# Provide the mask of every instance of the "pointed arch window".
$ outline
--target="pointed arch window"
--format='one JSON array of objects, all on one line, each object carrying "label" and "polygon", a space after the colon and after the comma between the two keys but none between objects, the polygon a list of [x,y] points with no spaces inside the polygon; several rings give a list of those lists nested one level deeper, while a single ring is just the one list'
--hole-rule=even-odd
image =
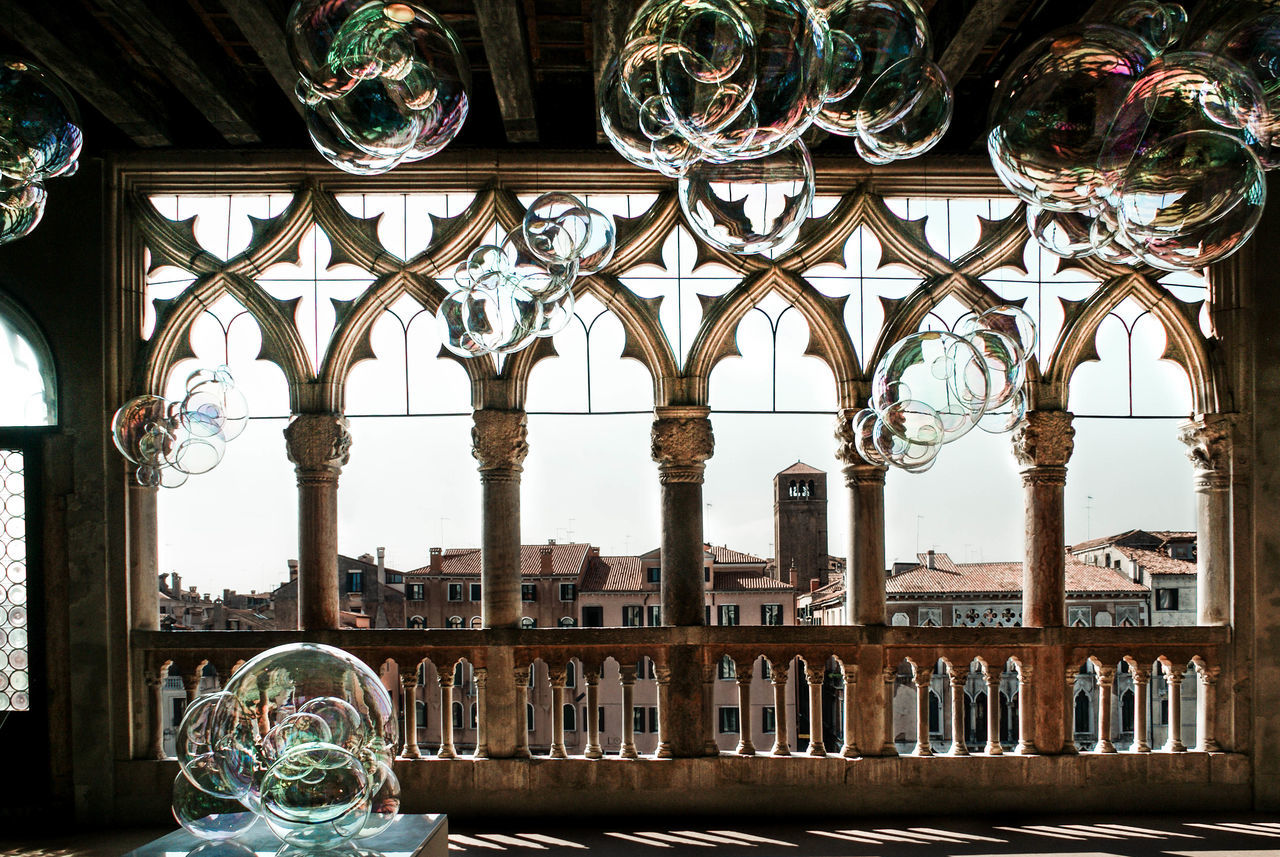
[{"label": "pointed arch window", "polygon": [[6,379],[0,393],[0,426],[52,426],[58,423],[57,380],[52,354],[44,337],[32,318],[16,303],[0,292],[0,378]]}]

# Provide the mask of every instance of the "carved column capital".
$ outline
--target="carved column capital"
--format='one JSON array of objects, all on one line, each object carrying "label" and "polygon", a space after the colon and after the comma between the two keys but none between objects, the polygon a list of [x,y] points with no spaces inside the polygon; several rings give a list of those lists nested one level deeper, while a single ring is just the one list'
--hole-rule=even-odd
[{"label": "carved column capital", "polygon": [[917,668],[913,670],[913,684],[919,688],[925,688],[930,685],[933,675],[933,669]]},{"label": "carved column capital", "polygon": [[825,667],[822,663],[811,665],[805,663],[804,670],[807,684],[811,686],[814,685],[821,685],[825,680],[826,674]]},{"label": "carved column capital", "polygon": [[565,667],[552,667],[548,669],[549,682],[552,688],[564,688],[567,677],[567,672]]},{"label": "carved column capital", "polygon": [[1196,672],[1201,685],[1207,688],[1212,686],[1216,683],[1221,671],[1221,667],[1217,666],[1206,666],[1197,662],[1196,667]]},{"label": "carved column capital", "polygon": [[1116,668],[1113,666],[1102,666],[1097,668],[1097,679],[1099,686],[1108,687],[1113,686],[1116,674]]},{"label": "carved column capital", "polygon": [[1055,477],[1061,472],[1061,480],[1065,485],[1065,468],[1073,451],[1074,430],[1071,424],[1074,415],[1065,411],[1028,411],[1024,420],[1014,431],[1012,437],[1013,452],[1026,482],[1028,471],[1040,470]]},{"label": "carved column capital", "polygon": [[655,680],[659,686],[669,685],[671,676],[671,669],[668,665],[656,664],[654,665]]},{"label": "carved column capital", "polygon": [[478,469],[486,479],[501,474],[516,474],[522,472],[522,465],[528,452],[527,433],[527,414],[522,410],[499,410],[486,408],[475,410],[473,414],[472,443],[472,455],[479,463]]},{"label": "carved column capital", "polygon": [[487,668],[482,667],[478,667],[473,670],[473,680],[478,690],[483,691],[487,686]]},{"label": "carved column capital", "polygon": [[1223,490],[1227,489],[1230,467],[1231,441],[1231,416],[1222,414],[1209,414],[1200,416],[1180,426],[1178,434],[1180,440],[1188,447],[1187,454],[1194,467],[1197,488]]},{"label": "carved column capital", "polygon": [[788,679],[788,675],[789,667],[785,665],[781,666],[771,666],[772,674],[771,681],[774,686],[786,686]]},{"label": "carved column capital", "polygon": [[736,682],[740,685],[750,685],[753,679],[753,670],[751,666],[747,666],[738,670],[735,676]]},{"label": "carved column capital", "polygon": [[871,482],[883,482],[888,466],[868,463],[857,451],[853,418],[859,411],[845,408],[838,414],[834,436],[837,442],[836,457],[845,465],[843,469],[848,487]]},{"label": "carved column capital", "polygon": [[701,406],[657,407],[651,433],[651,453],[653,460],[659,464],[661,483],[702,483],[706,460],[714,455],[714,437],[707,407]]},{"label": "carved column capital", "polygon": [[1130,671],[1134,684],[1139,686],[1143,686],[1149,683],[1151,675],[1151,671],[1149,667],[1139,666],[1131,666]]},{"label": "carved column capital", "polygon": [[952,666],[949,671],[949,679],[951,688],[963,688],[969,676],[969,668],[962,666]]},{"label": "carved column capital", "polygon": [[411,669],[406,671],[401,672],[399,676],[402,687],[406,693],[412,693],[417,686],[417,669]]},{"label": "carved column capital", "polygon": [[287,455],[300,477],[336,479],[342,468],[348,463],[352,438],[347,420],[339,414],[327,413],[305,413],[295,415],[283,431],[286,442]]}]

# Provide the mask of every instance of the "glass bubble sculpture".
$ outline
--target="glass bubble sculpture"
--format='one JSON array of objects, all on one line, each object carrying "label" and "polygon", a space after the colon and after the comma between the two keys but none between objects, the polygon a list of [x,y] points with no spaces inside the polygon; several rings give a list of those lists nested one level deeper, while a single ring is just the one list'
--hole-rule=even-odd
[{"label": "glass bubble sculpture", "polygon": [[891,346],[875,367],[868,407],[857,412],[851,420],[854,448],[867,463],[894,466],[910,472],[922,472],[932,467],[943,444],[955,441],[976,426],[991,432],[1010,431],[1022,420],[1026,410],[1026,361],[1036,342],[1035,326],[1030,316],[1017,306],[1004,305],[963,317],[953,332],[928,330],[908,335]]},{"label": "glass bubble sculpture", "polygon": [[133,398],[118,409],[112,419],[112,438],[118,450],[137,467],[136,478],[144,486],[180,487],[192,475],[208,472],[221,462],[228,442],[238,437],[248,423],[248,406],[243,394],[238,390],[227,366],[214,369],[200,369],[190,374],[185,385],[185,395],[181,401],[171,402],[159,396],[147,394]]},{"label": "glass bubble sculpture", "polygon": [[387,172],[399,164],[424,159],[442,150],[460,131],[469,110],[470,69],[456,36],[437,15],[418,1],[390,2],[359,0],[298,0],[290,11],[286,25],[289,54],[300,76],[296,94],[303,106],[306,124],[316,150],[334,166],[356,175],[374,175]]},{"label": "glass bubble sculpture", "polygon": [[[1068,26],[1028,46],[1005,74],[994,99],[987,143],[993,167],[1005,186],[1027,203],[1029,232],[1045,249],[1065,258],[1092,256],[1113,264],[1141,263],[1166,271],[1195,270],[1227,257],[1247,241],[1260,220],[1266,197],[1265,171],[1280,163],[1275,147],[1280,103],[1280,14],[1243,3],[1205,22],[1191,21],[1178,4],[1139,0],[1116,11],[1108,22]],[[1188,31],[1200,34],[1185,50],[1176,44]]]},{"label": "glass bubble sculpture", "polygon": [[25,61],[3,56],[0,60],[0,245],[21,238],[34,230],[43,215],[46,199],[44,183],[47,179],[75,174],[82,145],[81,122],[74,99],[56,77]]},{"label": "glass bubble sculpture", "polygon": [[938,143],[952,119],[952,88],[933,61],[927,16],[913,0],[837,0],[818,4],[809,0],[646,0],[631,19],[622,48],[605,69],[598,90],[598,111],[603,131],[619,154],[632,163],[678,180],[680,201],[689,225],[701,238],[729,253],[764,253],[786,245],[808,216],[814,193],[813,168],[801,136],[814,124],[828,132],[855,138],[858,153],[870,163],[880,164],[921,155]]},{"label": "glass bubble sculpture", "polygon": [[572,287],[578,276],[602,271],[612,258],[617,237],[612,218],[568,193],[554,192],[541,195],[531,203],[520,227],[508,234],[501,245],[482,245],[457,267],[452,278],[457,288],[443,299],[435,314],[443,346],[458,356],[469,358],[487,354],[512,354],[562,330],[573,316],[574,301]]},{"label": "glass bubble sculpture", "polygon": [[229,678],[222,691],[198,698],[185,712],[176,737],[180,772],[174,787],[174,815],[194,835],[211,840],[232,837],[248,829],[259,816],[284,845],[312,851],[339,847],[355,838],[371,836],[386,828],[400,813],[400,787],[391,765],[398,732],[390,695],[378,676],[364,663],[340,649],[319,644],[295,643],[271,649],[246,662]]}]

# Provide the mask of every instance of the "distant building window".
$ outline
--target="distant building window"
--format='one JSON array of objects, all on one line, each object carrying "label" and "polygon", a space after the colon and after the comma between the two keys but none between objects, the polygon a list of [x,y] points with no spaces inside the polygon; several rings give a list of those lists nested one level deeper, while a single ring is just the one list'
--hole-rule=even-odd
[{"label": "distant building window", "polygon": [[412,583],[407,585],[408,595],[408,600],[413,601],[421,601],[425,600],[425,585],[421,583]]},{"label": "distant building window", "polygon": [[1141,617],[1139,605],[1118,605],[1116,608],[1116,624],[1121,627],[1135,627],[1141,624]]},{"label": "distant building window", "polygon": [[452,616],[447,619],[446,628],[463,628],[463,619],[459,616]]},{"label": "distant building window", "polygon": [[727,604],[725,605],[720,605],[718,611],[719,621],[719,625],[724,626],[735,626],[739,625],[739,610],[738,605]]},{"label": "distant building window", "polygon": [[533,732],[535,728],[535,714],[533,704],[526,704],[526,713],[527,729],[529,732]]},{"label": "distant building window", "polygon": [[566,664],[565,688],[572,688],[576,687],[576,676],[577,672],[575,663],[571,661]]},{"label": "distant building window", "polygon": [[640,706],[636,706],[633,711],[633,731],[637,733],[641,733],[645,732],[646,713],[644,708]]},{"label": "distant building window", "polygon": [[654,664],[653,660],[647,657],[642,657],[637,663],[637,677],[640,679],[654,679],[655,675]]},{"label": "distant building window", "polygon": [[1091,624],[1091,608],[1087,607],[1068,607],[1068,625],[1071,627],[1089,627]]},{"label": "distant building window", "polygon": [[523,617],[521,620],[521,629],[531,629],[537,627],[537,619],[530,617]]},{"label": "distant building window", "polygon": [[764,706],[761,712],[762,732],[768,734],[776,733],[776,709],[772,706]]},{"label": "distant building window", "polygon": [[525,583],[521,585],[521,590],[522,600],[526,602],[535,602],[537,599],[537,585],[532,583]]},{"label": "distant building window", "polygon": [[560,617],[558,621],[558,625],[563,628],[574,627],[576,623],[574,618],[570,616]]},{"label": "distant building window", "polygon": [[942,623],[942,612],[940,607],[921,607],[918,611],[918,625],[921,627],[941,627]]},{"label": "distant building window", "polygon": [[622,608],[622,623],[623,627],[638,627],[643,625],[643,609],[641,605],[624,605]]},{"label": "distant building window", "polygon": [[660,605],[647,605],[647,624],[652,627],[661,626],[661,609]]},{"label": "distant building window", "polygon": [[648,707],[649,723],[648,731],[651,733],[655,733],[659,732],[659,728],[658,711],[657,707],[651,706]]},{"label": "distant building window", "polygon": [[1111,568],[1112,563],[1111,554],[1106,552],[1104,560],[1104,565]]},{"label": "distant building window", "polygon": [[1179,590],[1176,588],[1157,588],[1155,592],[1156,598],[1156,609],[1162,611],[1179,610]]},{"label": "distant building window", "polygon": [[740,733],[739,718],[739,711],[737,707],[720,707],[718,710],[718,730],[720,734]]},{"label": "distant building window", "polygon": [[472,703],[470,707],[470,713],[469,728],[473,730],[478,729],[478,703]]},{"label": "distant building window", "polygon": [[582,623],[584,627],[603,627],[603,610],[602,606],[584,606],[582,609]]},{"label": "distant building window", "polygon": [[347,592],[354,593],[362,592],[362,582],[363,574],[359,571],[349,571],[347,574]]},{"label": "distant building window", "polygon": [[648,583],[653,584],[660,584],[661,578],[661,571],[660,566],[654,566],[648,568],[646,572],[647,577],[646,578]]},{"label": "distant building window", "polygon": [[452,705],[452,724],[455,729],[459,729],[463,728],[464,709],[462,703],[455,701]]},{"label": "distant building window", "polygon": [[421,616],[412,616],[406,626],[412,629],[421,629],[425,628],[425,619]]},{"label": "distant building window", "polygon": [[563,727],[565,732],[577,732],[576,717],[576,707],[572,704],[565,704],[562,711],[563,717]]},{"label": "distant building window", "polygon": [[705,624],[710,626],[711,622],[711,609],[709,605],[704,605],[705,617]]},{"label": "distant building window", "polygon": [[561,583],[559,586],[559,599],[563,602],[570,602],[576,600],[576,585],[573,583]]},{"label": "distant building window", "polygon": [[760,667],[759,674],[762,680],[772,680],[772,668],[770,663],[767,659],[762,657],[758,662]]},{"label": "distant building window", "polygon": [[449,583],[447,586],[447,595],[448,601],[454,602],[458,602],[462,601],[462,593],[463,591],[461,583]]},{"label": "distant building window", "polygon": [[473,602],[478,602],[482,600],[482,589],[480,583],[471,583],[470,586],[469,600]]},{"label": "distant building window", "polygon": [[388,572],[386,580],[387,584],[399,584],[403,582],[403,577],[401,574]]},{"label": "distant building window", "polygon": [[736,679],[736,662],[729,656],[725,654],[718,663],[717,673],[720,680],[732,680]]},{"label": "distant building window", "polygon": [[768,626],[780,626],[784,624],[781,604],[763,604],[761,607],[761,625]]},{"label": "distant building window", "polygon": [[711,571],[710,566],[704,566],[704,582],[710,582],[711,578]]}]

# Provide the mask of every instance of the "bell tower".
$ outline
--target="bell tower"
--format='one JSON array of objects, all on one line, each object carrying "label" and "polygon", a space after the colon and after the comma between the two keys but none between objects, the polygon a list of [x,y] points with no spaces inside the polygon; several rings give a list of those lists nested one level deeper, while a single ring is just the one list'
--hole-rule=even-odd
[{"label": "bell tower", "polygon": [[797,463],[774,476],[774,498],[775,558],[780,578],[785,581],[793,567],[796,574],[798,591],[808,591],[811,580],[817,579],[820,585],[827,583],[828,569],[827,495],[826,473],[801,462]]}]

